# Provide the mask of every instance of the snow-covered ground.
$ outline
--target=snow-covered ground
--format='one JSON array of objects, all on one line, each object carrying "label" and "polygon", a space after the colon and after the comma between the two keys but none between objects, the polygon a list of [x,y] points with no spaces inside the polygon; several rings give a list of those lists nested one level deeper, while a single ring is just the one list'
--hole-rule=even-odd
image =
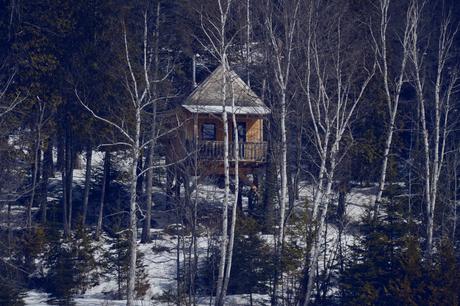
[{"label": "snow-covered ground", "polygon": [[[75,298],[74,301],[76,306],[111,306],[126,305],[126,300],[109,300],[98,298],[82,297],[84,298]],[[47,305],[47,294],[35,291],[29,291],[25,299],[26,305],[41,306]],[[225,305],[230,305],[241,306],[250,304],[250,298],[249,293],[245,295],[237,295],[227,296],[225,300]],[[267,295],[253,294],[252,297],[254,305],[269,305],[270,298]],[[137,306],[169,306],[174,304],[145,300],[137,300],[135,304]],[[197,299],[197,306],[207,306],[213,304],[209,297],[201,297]]]},{"label": "snow-covered ground", "polygon": [[[155,227],[152,231],[155,238],[151,244],[139,244],[139,250],[144,254],[143,261],[149,287],[143,300],[137,301],[137,305],[169,305],[160,303],[157,298],[168,291],[174,290],[176,281],[176,258],[177,237],[164,231],[165,228],[171,228],[177,222],[174,211],[162,209],[154,209],[153,215]],[[200,217],[201,220],[212,219],[218,223],[218,214],[221,210],[224,194],[224,190],[211,182],[199,184],[197,190],[192,195],[192,202],[196,198],[199,206],[206,212]],[[112,293],[117,291],[117,284],[115,279],[101,279],[99,284],[87,290],[84,295],[75,298],[76,305],[125,305],[126,301],[110,299]],[[346,219],[348,224],[359,223],[372,202],[375,191],[375,186],[365,188],[353,188],[348,194],[346,200]],[[330,222],[327,227],[327,242],[328,248],[327,256],[321,256],[319,265],[330,264],[337,258],[337,248],[338,226]],[[29,291],[25,299],[26,305],[47,305],[48,295],[42,292],[34,291]],[[312,186],[302,182],[300,192],[300,198],[295,205],[302,208],[307,199],[311,199],[313,192]],[[227,297],[226,305],[249,305],[249,295],[236,295]],[[204,258],[208,247],[208,238],[205,233],[198,239],[198,254],[200,258]],[[356,238],[350,230],[342,235],[342,247],[346,248],[356,243]],[[57,201],[60,195],[60,176],[58,175],[50,182],[54,187],[55,194],[50,194],[50,200]],[[74,174],[74,186],[79,186],[81,191],[84,183],[84,170],[76,170]],[[253,294],[254,305],[263,305],[269,302],[269,296]],[[155,205],[162,206],[160,202],[167,198],[161,189],[155,188]],[[210,297],[198,297],[199,305],[210,305]],[[103,154],[97,154],[94,158],[95,164],[101,165]],[[263,238],[268,242],[273,241],[273,237],[265,234]],[[13,207],[15,214],[20,214],[21,207]],[[108,248],[104,243],[104,239],[100,239],[101,248]],[[230,205],[234,203],[234,194],[230,195]],[[243,196],[243,207],[247,206],[247,199]],[[179,260],[183,260],[183,255],[180,251]],[[75,197],[81,196],[76,192]]]}]

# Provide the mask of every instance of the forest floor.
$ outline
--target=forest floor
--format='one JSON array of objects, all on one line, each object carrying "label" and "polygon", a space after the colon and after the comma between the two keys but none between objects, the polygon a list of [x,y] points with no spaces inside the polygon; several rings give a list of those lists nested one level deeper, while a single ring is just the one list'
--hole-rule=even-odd
[{"label": "forest floor", "polygon": [[[136,305],[170,305],[174,303],[161,302],[166,294],[173,294],[176,289],[176,275],[177,259],[182,262],[186,254],[182,251],[178,251],[178,244],[190,239],[186,234],[181,242],[175,232],[178,228],[177,215],[176,211],[168,208],[165,204],[166,195],[160,188],[156,188],[154,196],[155,205],[152,215],[153,219],[152,242],[147,244],[139,244],[139,251],[143,253],[142,263],[145,267],[146,279],[149,287],[143,299],[138,301]],[[212,223],[219,224],[221,219],[217,217],[221,210],[221,204],[223,200],[224,191],[215,184],[209,182],[198,186],[198,197],[192,194],[192,198],[196,198],[200,209],[200,222],[202,227],[197,243],[198,247],[197,252],[200,259],[204,259],[209,251],[210,236],[214,234],[206,230],[213,227],[208,225]],[[342,238],[342,243],[346,248],[356,243],[356,227],[365,215],[376,187],[355,187],[347,194],[345,220],[347,220]],[[101,278],[98,285],[90,288],[83,294],[75,298],[76,305],[124,305],[126,301],[113,299],[114,294],[117,290],[117,283],[116,279]],[[321,256],[319,263],[320,267],[334,263],[337,256],[337,249],[338,227],[334,222],[329,222],[327,228],[327,256]],[[47,293],[35,291],[28,291],[25,299],[26,305],[46,305],[49,298]],[[295,209],[300,210],[311,197],[312,189],[310,185],[302,183],[300,187],[300,197],[295,204]],[[245,295],[232,295],[227,297],[227,305],[249,305],[249,294]],[[60,189],[60,176],[56,175],[51,184],[56,185],[55,192],[49,196],[49,200],[57,202],[62,193]],[[84,182],[84,170],[75,170],[74,182],[75,190],[82,190]],[[264,305],[270,300],[268,295],[253,294],[254,305]],[[210,296],[204,296],[198,299],[198,305],[210,305]],[[102,249],[110,248],[107,240],[103,237],[97,244]],[[13,211],[18,218],[21,213],[21,207],[13,207]],[[267,241],[273,241],[273,237],[269,235],[263,235]],[[247,198],[243,196],[243,208],[247,207]],[[76,192],[75,196],[77,200],[82,195]],[[233,203],[234,198],[232,193],[230,201]],[[100,255],[95,254],[97,260]]]}]

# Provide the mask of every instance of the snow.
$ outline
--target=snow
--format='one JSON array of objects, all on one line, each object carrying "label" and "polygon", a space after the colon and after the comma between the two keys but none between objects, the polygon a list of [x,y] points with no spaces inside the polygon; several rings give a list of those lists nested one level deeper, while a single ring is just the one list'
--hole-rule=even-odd
[{"label": "snow", "polygon": [[[168,305],[158,302],[157,298],[169,290],[174,290],[176,283],[177,237],[172,234],[167,234],[164,230],[168,228],[173,228],[176,222],[175,211],[158,209],[166,197],[160,187],[154,187],[154,199],[155,205],[153,214],[156,228],[152,229],[153,242],[148,244],[139,244],[138,249],[144,254],[143,261],[145,267],[146,279],[150,287],[142,300],[137,301],[135,305]],[[375,199],[376,186],[369,187],[356,187],[351,189],[346,198],[346,223],[341,242],[344,252],[349,251],[349,247],[355,244],[358,237],[350,228],[355,224],[359,224]],[[214,181],[201,182],[191,196],[193,202],[197,198],[198,206],[205,210],[206,214],[199,217],[203,220],[217,218],[221,210],[224,197],[224,190],[216,185]],[[115,279],[107,279],[101,278],[99,284],[88,289],[84,294],[74,299],[76,305],[126,305],[126,300],[113,300],[111,293],[117,292],[117,284]],[[326,253],[319,256],[319,265],[320,271],[336,262],[337,256],[339,230],[337,224],[329,223],[325,232],[327,248]],[[314,192],[314,187],[306,182],[300,182],[300,199],[295,203],[296,211],[304,208],[306,203],[310,203]],[[49,298],[46,293],[32,290],[28,292],[25,299],[26,305],[46,305]],[[53,202],[57,202],[62,193],[60,180],[61,176],[57,173],[55,178],[50,180],[53,192],[49,194],[48,199]],[[234,295],[227,297],[226,305],[249,305],[249,295]],[[205,232],[197,241],[199,258],[204,260],[208,247],[208,238]],[[84,165],[81,170],[74,170],[74,186],[81,186],[75,190],[82,189],[85,179]],[[270,299],[268,295],[253,294],[254,305],[268,304]],[[103,161],[104,154],[100,152],[93,152],[93,167],[100,167]],[[198,297],[198,305],[209,305],[211,296]],[[24,207],[14,205],[11,214],[19,216],[24,211]],[[274,239],[273,235],[260,235],[269,245],[273,245]],[[129,160],[125,158],[116,158],[118,167],[124,167]],[[98,242],[104,250],[110,246],[104,237]],[[234,194],[230,192],[229,203],[230,207],[235,202]],[[247,207],[247,198],[243,196],[243,208]],[[180,251],[179,260],[184,260],[184,254]],[[2,215],[6,207],[0,207]],[[186,241],[191,237],[185,237]],[[101,255],[96,253],[96,257]]]},{"label": "snow", "polygon": [[[76,306],[109,306],[126,305],[126,300],[111,300],[100,298],[75,298],[74,302]],[[29,291],[24,300],[26,305],[37,306],[42,306],[47,305],[48,294],[36,291]],[[249,305],[250,301],[250,297],[248,293],[247,295],[236,295],[226,296],[225,305]],[[269,295],[253,294],[254,305],[268,305],[270,300]],[[172,305],[169,303],[164,303],[148,300],[135,300],[135,306],[143,306],[152,305],[161,306]],[[197,306],[205,306],[210,305],[210,301],[211,297],[199,297],[197,300]]]}]

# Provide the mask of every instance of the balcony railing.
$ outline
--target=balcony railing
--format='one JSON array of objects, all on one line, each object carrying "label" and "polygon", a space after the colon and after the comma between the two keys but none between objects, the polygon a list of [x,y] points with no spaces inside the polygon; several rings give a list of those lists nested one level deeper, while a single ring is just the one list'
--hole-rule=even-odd
[{"label": "balcony railing", "polygon": [[[198,141],[197,145],[193,142],[189,142],[189,151],[196,150],[198,154],[198,158],[204,160],[209,160],[222,161],[224,158],[224,141]],[[240,142],[238,146],[238,157],[239,161],[248,162],[265,162],[267,149],[267,142]],[[235,161],[234,150],[234,143],[230,141],[229,146],[229,157],[230,161]]]}]

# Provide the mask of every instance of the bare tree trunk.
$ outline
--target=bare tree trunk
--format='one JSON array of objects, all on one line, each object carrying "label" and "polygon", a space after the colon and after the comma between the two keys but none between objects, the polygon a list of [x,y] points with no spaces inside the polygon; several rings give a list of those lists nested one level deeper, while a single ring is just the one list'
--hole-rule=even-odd
[{"label": "bare tree trunk", "polygon": [[[283,276],[281,265],[281,258],[283,254],[285,228],[285,223],[286,207],[288,204],[287,149],[287,134],[286,127],[288,87],[291,71],[295,29],[297,24],[297,14],[299,10],[300,1],[292,1],[290,6],[286,3],[278,4],[282,17],[281,21],[285,29],[282,34],[275,31],[273,27],[273,12],[268,12],[265,21],[270,46],[273,52],[274,59],[274,72],[275,80],[280,92],[280,110],[281,150],[280,171],[281,181],[279,219],[279,229],[277,237],[275,276],[273,287],[273,291],[272,304],[277,304],[278,297],[277,296],[278,278]],[[287,13],[288,9],[291,12]]]},{"label": "bare tree trunk", "polygon": [[141,236],[141,243],[147,243],[151,242],[151,236],[150,232],[151,228],[152,207],[153,203],[152,199],[153,189],[153,171],[154,145],[152,144],[149,149],[149,155],[147,158],[147,165],[148,169],[147,173],[146,190],[145,198],[146,197],[145,203],[146,207],[144,219],[143,228]]},{"label": "bare tree trunk", "polygon": [[[138,136],[132,152],[133,158],[131,169],[130,204],[130,217],[129,228],[130,232],[129,239],[129,267],[128,274],[127,297],[127,306],[134,305],[135,293],[136,271],[137,245],[137,218],[136,214],[137,208],[136,190],[137,180],[136,173],[137,167],[137,163],[139,156],[139,141]],[[136,130],[139,136],[140,132],[140,110],[136,115],[137,124]]]},{"label": "bare tree trunk", "polygon": [[228,238],[227,227],[228,229],[228,207],[230,188],[229,157],[229,148],[228,121],[227,112],[225,108],[226,98],[227,72],[225,58],[224,56],[223,70],[224,68],[223,77],[222,93],[223,99],[223,107],[222,118],[224,133],[224,174],[225,178],[224,201],[222,211],[222,238],[220,250],[221,254],[218,275],[216,297],[216,305],[220,306],[224,304],[224,300],[225,298],[223,290],[227,252]]},{"label": "bare tree trunk", "polygon": [[[397,75],[394,77],[390,75],[388,64],[387,35],[387,31],[390,19],[388,12],[391,0],[380,0],[380,14],[381,18],[380,29],[380,41],[376,47],[380,52],[383,69],[381,69],[384,84],[385,96],[387,103],[390,120],[388,128],[384,151],[380,178],[374,208],[374,221],[378,218],[379,211],[386,180],[387,169],[389,160],[398,109],[402,85],[403,85],[409,50],[408,51],[410,19],[409,10],[406,16],[406,23],[403,35],[402,46],[402,59],[400,69]],[[391,93],[390,84],[391,80],[396,78],[396,83],[394,86],[394,94]]]},{"label": "bare tree trunk", "polygon": [[[305,81],[301,85],[305,93],[310,114],[313,134],[312,136],[319,159],[319,167],[316,182],[316,189],[313,196],[312,219],[312,238],[311,247],[305,259],[305,265],[302,282],[298,298],[298,303],[305,306],[309,304],[313,293],[314,277],[318,270],[318,259],[322,235],[325,235],[324,231],[328,209],[333,195],[332,189],[334,182],[337,165],[342,158],[340,149],[345,133],[351,130],[350,125],[357,106],[361,100],[367,87],[375,72],[376,63],[371,71],[364,61],[359,70],[369,72],[367,76],[358,87],[350,81],[353,77],[354,71],[347,71],[343,54],[343,43],[341,39],[341,24],[337,25],[336,32],[330,32],[338,38],[332,58],[323,58],[324,54],[317,48],[322,44],[318,39],[316,26],[319,25],[317,19],[313,25],[312,19],[316,14],[312,5],[309,15],[306,42],[306,70]],[[318,82],[316,86],[310,86],[314,81]],[[321,288],[318,288],[319,297]]]},{"label": "bare tree trunk", "polygon": [[45,224],[47,220],[47,201],[48,185],[49,179],[52,175],[53,169],[52,149],[53,150],[52,140],[48,138],[47,142],[46,147],[44,154],[43,161],[42,173],[41,192],[41,208],[40,206],[41,214],[41,224]]},{"label": "bare tree trunk", "polygon": [[237,122],[235,112],[236,111],[235,104],[235,95],[232,90],[232,119],[233,127],[234,153],[233,151],[234,159],[234,168],[235,174],[234,178],[235,182],[235,198],[232,209],[232,213],[230,235],[229,243],[228,248],[227,263],[226,267],[224,283],[222,291],[222,294],[225,298],[227,291],[228,285],[230,278],[231,269],[235,235],[235,230],[237,219],[238,202],[240,185],[239,182],[239,137],[238,133]]},{"label": "bare tree trunk", "polygon": [[453,191],[453,205],[452,209],[453,215],[452,220],[453,218],[452,232],[451,236],[452,241],[455,241],[457,224],[457,201],[458,201],[457,197],[457,193],[459,189],[458,182],[459,178],[458,174],[457,169],[459,166],[458,157],[458,153],[456,152],[454,156],[453,171],[453,178],[454,182]]},{"label": "bare tree trunk", "polygon": [[83,228],[86,224],[87,211],[88,205],[89,195],[91,183],[91,179],[92,157],[92,149],[91,145],[87,145],[86,157],[85,184],[83,198],[83,204],[82,219],[81,221]]},{"label": "bare tree trunk", "polygon": [[61,172],[64,171],[65,165],[65,135],[63,135],[59,132],[58,131],[56,147],[57,147],[57,157],[56,170]]},{"label": "bare tree trunk", "polygon": [[[144,29],[142,47],[142,66],[133,66],[129,51],[128,34],[124,23],[123,26],[123,39],[126,64],[128,77],[124,79],[125,85],[129,92],[129,96],[131,100],[127,104],[127,108],[131,113],[134,118],[133,125],[127,127],[123,122],[120,124],[97,115],[94,111],[89,108],[80,98],[77,91],[75,91],[77,97],[82,105],[96,118],[116,129],[121,135],[125,141],[121,143],[128,147],[131,154],[131,158],[129,168],[130,192],[129,217],[129,240],[127,290],[127,305],[130,306],[134,305],[135,297],[136,271],[137,247],[137,213],[138,209],[137,196],[138,178],[144,174],[142,170],[138,175],[137,168],[141,157],[141,153],[149,144],[149,140],[145,142],[141,140],[143,123],[141,114],[149,106],[155,103],[152,93],[152,77],[149,75],[151,67],[150,58],[151,51],[149,41],[149,11],[145,10],[143,15],[144,19]],[[139,67],[139,71],[135,68]]]},{"label": "bare tree trunk", "polygon": [[427,239],[426,248],[426,255],[429,260],[432,260],[433,244],[434,218],[437,197],[439,180],[445,156],[445,149],[447,137],[450,131],[450,127],[449,112],[451,107],[450,102],[453,91],[458,82],[458,72],[455,68],[449,74],[449,78],[445,79],[446,68],[450,66],[446,63],[452,55],[452,51],[453,42],[458,31],[458,26],[453,28],[450,14],[441,21],[439,35],[437,42],[436,73],[433,82],[434,88],[429,88],[433,91],[434,101],[434,127],[429,128],[426,116],[429,105],[427,104],[428,98],[426,98],[426,79],[428,76],[425,72],[423,50],[427,47],[420,44],[419,38],[421,26],[423,7],[414,2],[411,7],[411,43],[410,55],[414,67],[415,85],[419,105],[420,119],[424,151],[425,173],[425,192],[427,223],[426,232]]},{"label": "bare tree trunk", "polygon": [[34,203],[36,191],[37,182],[38,178],[38,170],[40,166],[41,160],[41,132],[39,127],[37,133],[37,138],[34,145],[34,160],[32,168],[32,185],[31,189],[32,189],[30,197],[27,208],[26,216],[26,228],[31,231],[32,221],[32,208]]},{"label": "bare tree trunk", "polygon": [[39,113],[36,124],[36,138],[33,146],[34,150],[33,160],[32,177],[32,187],[31,185],[32,190],[27,208],[26,224],[26,228],[31,231],[32,221],[32,208],[34,204],[38,178],[39,180],[39,170],[41,163],[41,156],[42,134],[42,128],[44,123],[45,107],[41,100],[38,98]]},{"label": "bare tree trunk", "polygon": [[72,221],[73,199],[73,169],[74,165],[75,157],[73,150],[73,147],[71,142],[71,138],[70,138],[67,144],[68,146],[66,152],[67,155],[66,160],[67,165],[66,166],[66,171],[67,171],[66,175],[67,183],[66,181],[67,189],[67,197],[68,217],[68,228],[71,233],[72,227]]},{"label": "bare tree trunk", "polygon": [[310,251],[309,259],[310,265],[309,263],[308,275],[307,288],[304,300],[302,305],[306,306],[309,304],[313,289],[314,272],[317,267],[318,262],[319,250],[320,239],[324,229],[325,221],[328,209],[329,204],[331,200],[331,195],[334,175],[336,164],[336,157],[338,153],[339,147],[339,142],[336,142],[331,152],[331,170],[326,189],[325,194],[325,202],[323,207],[320,213],[315,235],[312,243],[313,245]]},{"label": "bare tree trunk", "polygon": [[[150,235],[153,200],[152,196],[153,192],[153,179],[154,153],[156,144],[157,132],[157,104],[154,100],[152,107],[152,120],[151,124],[149,152],[147,169],[146,198],[146,211],[143,229],[141,242],[146,243],[151,242],[151,235]],[[160,2],[158,0],[156,10],[156,27],[153,34],[154,38],[154,63],[153,61],[154,69],[154,80],[158,80],[159,58],[159,43],[160,13],[161,9]],[[154,82],[151,92],[152,98],[155,99],[156,95],[156,86]]]},{"label": "bare tree trunk", "polygon": [[229,142],[228,119],[226,107],[227,94],[228,74],[227,50],[229,46],[226,40],[227,31],[226,27],[232,0],[217,0],[219,11],[217,26],[212,20],[207,20],[210,24],[208,30],[202,22],[202,29],[207,38],[214,48],[222,68],[221,100],[222,102],[222,118],[224,134],[224,174],[225,178],[224,201],[222,208],[222,232],[220,248],[220,258],[216,288],[216,295],[215,306],[221,306],[224,304],[225,296],[224,288],[228,241],[228,207],[230,188],[229,153]]},{"label": "bare tree trunk", "polygon": [[279,229],[276,254],[276,276],[274,282],[274,286],[273,301],[275,305],[278,303],[278,292],[277,288],[279,279],[282,283],[283,273],[281,263],[283,254],[285,229],[284,230],[285,222],[286,207],[288,203],[287,171],[287,146],[286,123],[286,88],[284,87],[281,91],[281,116],[280,120],[281,132],[281,163],[280,167],[281,183],[281,191],[279,215]]},{"label": "bare tree trunk", "polygon": [[246,5],[246,66],[247,80],[247,84],[250,88],[250,67],[251,57],[250,53],[251,49],[250,50],[251,38],[251,28],[250,7],[250,0],[247,0]]},{"label": "bare tree trunk", "polygon": [[[99,202],[98,218],[95,235],[95,239],[98,241],[102,232],[103,216],[106,191],[108,177],[110,174],[110,152],[106,150],[104,158],[103,174],[103,177],[101,187],[100,204]],[[136,166],[137,168],[137,163]]]},{"label": "bare tree trunk", "polygon": [[68,151],[70,150],[69,140],[70,136],[68,123],[66,121],[64,140],[64,155],[61,172],[62,177],[63,199],[63,221],[64,235],[67,239],[70,235],[70,230],[68,220],[68,213],[69,215],[68,208],[69,210],[68,204],[69,196],[68,181],[68,177],[69,169],[68,171],[69,163],[68,159],[69,155]]}]

